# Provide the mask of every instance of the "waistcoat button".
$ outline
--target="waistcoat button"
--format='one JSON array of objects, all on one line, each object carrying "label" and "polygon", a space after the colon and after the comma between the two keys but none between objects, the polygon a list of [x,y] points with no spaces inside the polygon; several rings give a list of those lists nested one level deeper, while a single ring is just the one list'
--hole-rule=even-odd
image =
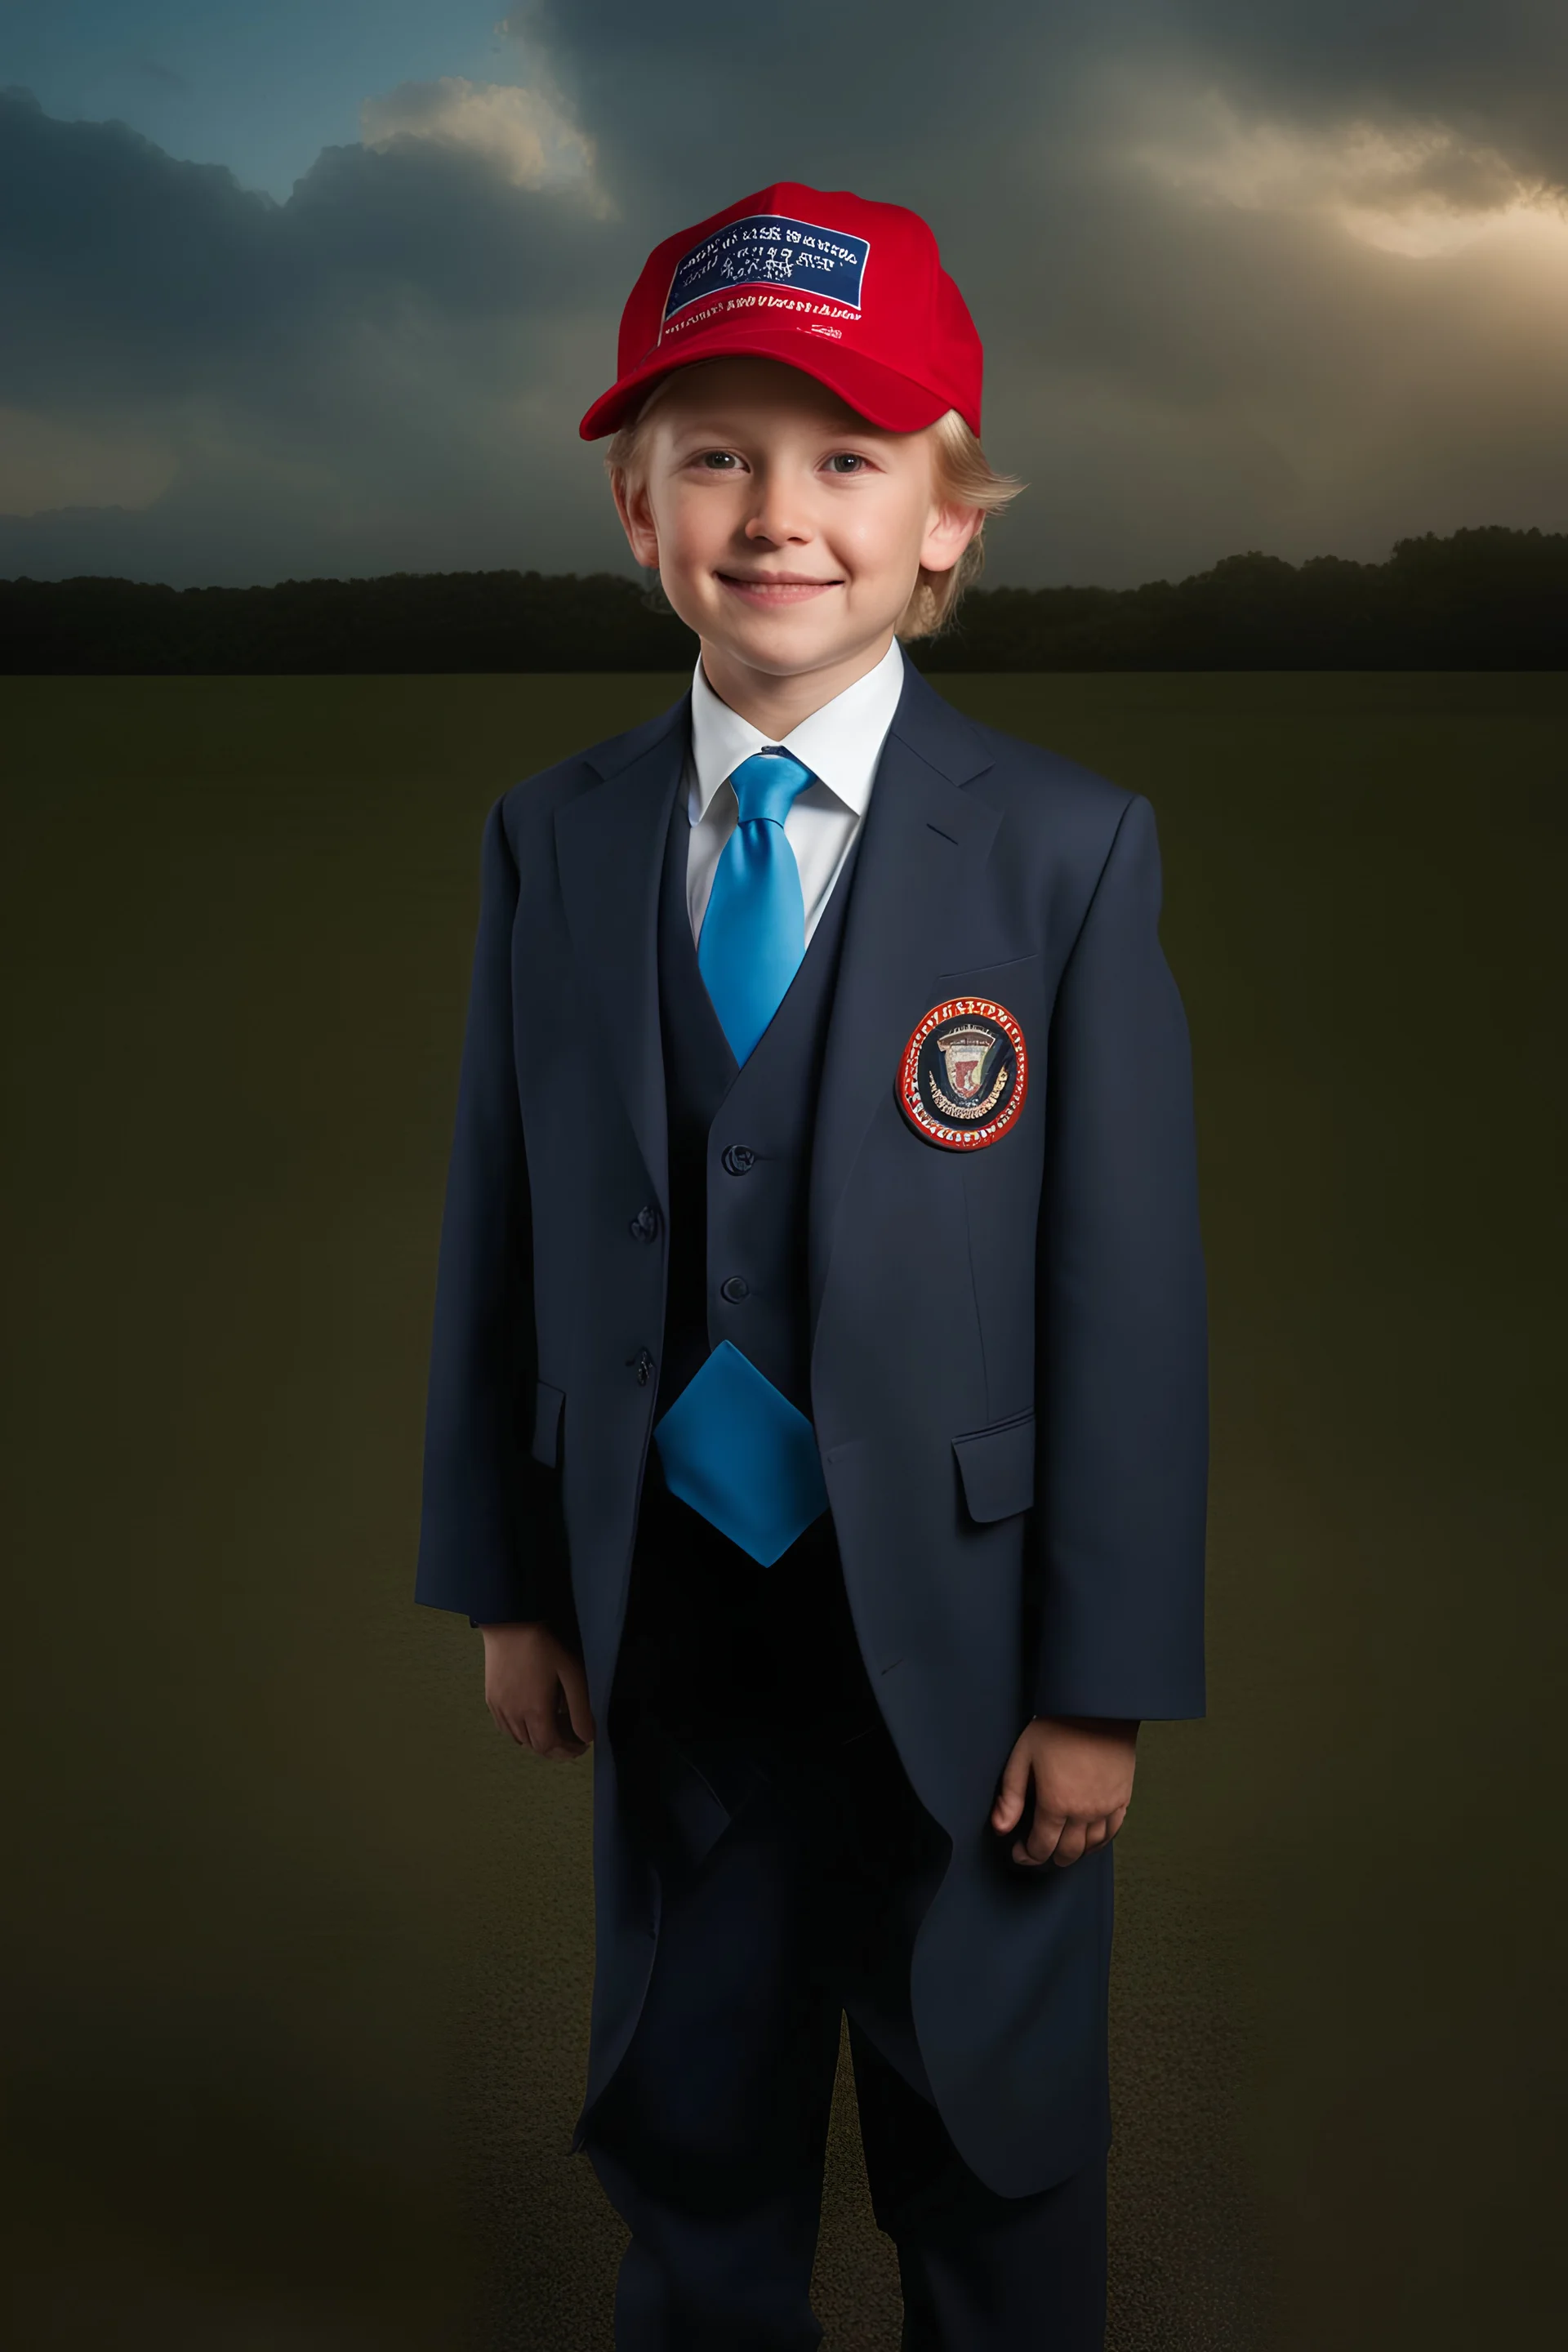
[{"label": "waistcoat button", "polygon": [[731,1144],[724,1149],[721,1157],[723,1168],[732,1175],[742,1175],[750,1171],[756,1161],[755,1150],[742,1145]]},{"label": "waistcoat button", "polygon": [[629,1231],[633,1237],[643,1243],[651,1243],[657,1235],[658,1229],[658,1218],[657,1211],[651,1205],[645,1205],[629,1223]]},{"label": "waistcoat button", "polygon": [[737,1276],[727,1278],[721,1286],[721,1296],[731,1303],[738,1303],[749,1295],[749,1286],[743,1278]]}]

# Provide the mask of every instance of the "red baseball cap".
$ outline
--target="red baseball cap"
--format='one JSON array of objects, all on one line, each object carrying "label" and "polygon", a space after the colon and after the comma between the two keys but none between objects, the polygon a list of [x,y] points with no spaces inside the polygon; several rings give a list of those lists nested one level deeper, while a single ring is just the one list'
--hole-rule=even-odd
[{"label": "red baseball cap", "polygon": [[585,441],[609,435],[628,418],[647,385],[682,365],[723,355],[748,354],[777,359],[820,380],[868,421],[891,432],[917,432],[952,408],[979,435],[983,362],[981,341],[958,288],[941,266],[937,242],[924,220],[903,206],[786,182],[772,184],[660,243],[649,256],[622,313],[616,383],[588,409],[578,429]]}]

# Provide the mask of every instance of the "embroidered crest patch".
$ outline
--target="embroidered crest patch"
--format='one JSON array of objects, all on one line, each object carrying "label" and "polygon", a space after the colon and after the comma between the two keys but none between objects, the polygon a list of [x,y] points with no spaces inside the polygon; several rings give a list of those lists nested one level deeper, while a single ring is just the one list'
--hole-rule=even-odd
[{"label": "embroidered crest patch", "polygon": [[965,996],[950,999],[931,1008],[918,1024],[905,1050],[899,1076],[899,1097],[905,1115],[921,1133],[944,1148],[962,1150],[991,1145],[1012,1127],[1023,1107],[1027,1088],[1027,1055],[1022,1029],[1008,1011],[993,1000]]}]

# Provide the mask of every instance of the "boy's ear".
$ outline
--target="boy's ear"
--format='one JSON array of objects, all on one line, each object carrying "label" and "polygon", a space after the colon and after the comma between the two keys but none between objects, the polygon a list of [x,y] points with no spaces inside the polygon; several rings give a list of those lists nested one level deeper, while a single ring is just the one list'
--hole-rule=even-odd
[{"label": "boy's ear", "polygon": [[612,492],[634,559],[641,567],[658,570],[658,547],[646,481],[631,486],[625,476],[617,473],[611,477]]},{"label": "boy's ear", "polygon": [[933,572],[946,571],[957,563],[984,520],[982,509],[946,503],[937,509],[921,548],[920,562],[922,568]]}]

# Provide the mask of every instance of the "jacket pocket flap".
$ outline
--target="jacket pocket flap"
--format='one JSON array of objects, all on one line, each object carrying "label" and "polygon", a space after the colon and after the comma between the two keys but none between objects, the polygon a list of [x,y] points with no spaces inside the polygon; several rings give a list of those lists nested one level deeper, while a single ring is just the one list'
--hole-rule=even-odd
[{"label": "jacket pocket flap", "polygon": [[990,1522],[1030,1508],[1035,1499],[1036,1444],[1036,1416],[1033,1411],[984,1430],[962,1435],[953,1440],[969,1514],[977,1522]]},{"label": "jacket pocket flap", "polygon": [[552,1467],[557,1465],[560,1419],[564,1400],[564,1391],[540,1381],[536,1387],[535,1416],[531,1452],[536,1461]]}]

